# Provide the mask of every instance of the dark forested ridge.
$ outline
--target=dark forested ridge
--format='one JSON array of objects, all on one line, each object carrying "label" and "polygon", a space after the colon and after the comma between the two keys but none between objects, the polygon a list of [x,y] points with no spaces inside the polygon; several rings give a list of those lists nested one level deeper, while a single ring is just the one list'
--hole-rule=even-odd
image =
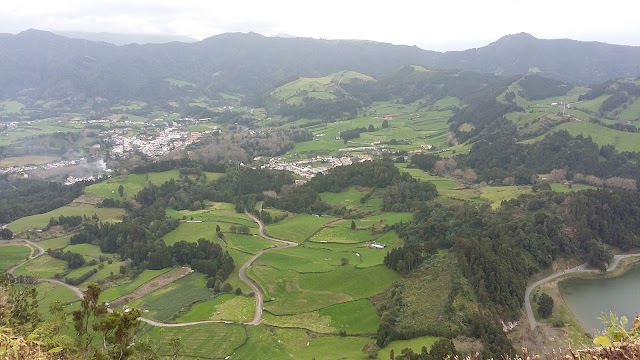
[{"label": "dark forested ridge", "polygon": [[71,186],[64,186],[63,184],[33,179],[12,179],[6,175],[0,178],[0,223],[8,223],[22,217],[47,212],[68,204],[83,193],[84,184],[78,183]]},{"label": "dark forested ridge", "polygon": [[[221,91],[244,94],[262,93],[275,86],[300,76],[321,76],[338,71],[349,69],[378,77],[392,72],[405,65],[417,64],[432,68],[469,70],[504,75],[524,74],[536,68],[542,76],[578,83],[596,83],[616,78],[633,77],[640,75],[640,48],[569,40],[540,40],[526,34],[510,35],[480,49],[442,53],[424,50],[414,47],[364,41],[337,40],[333,41],[304,38],[268,38],[254,33],[218,35],[195,43],[177,43],[116,46],[111,44],[68,38],[39,30],[29,30],[19,34],[0,37],[0,53],[5,55],[0,60],[0,98],[14,98],[19,95],[25,99],[40,100],[70,99],[96,107],[126,99],[137,99],[155,103],[161,103],[183,96],[213,95]],[[166,79],[179,79],[195,85],[179,87],[171,85]]]}]

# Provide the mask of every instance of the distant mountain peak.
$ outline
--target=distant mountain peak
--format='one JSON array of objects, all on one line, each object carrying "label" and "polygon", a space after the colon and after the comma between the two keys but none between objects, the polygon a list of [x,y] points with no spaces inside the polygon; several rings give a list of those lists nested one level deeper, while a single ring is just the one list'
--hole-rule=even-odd
[{"label": "distant mountain peak", "polygon": [[298,38],[298,36],[293,35],[285,33],[279,33],[272,35],[269,37],[276,38]]}]

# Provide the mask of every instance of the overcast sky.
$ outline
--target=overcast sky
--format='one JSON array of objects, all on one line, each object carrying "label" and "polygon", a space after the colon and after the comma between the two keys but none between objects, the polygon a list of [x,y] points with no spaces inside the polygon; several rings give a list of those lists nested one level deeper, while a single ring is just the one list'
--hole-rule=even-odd
[{"label": "overcast sky", "polygon": [[320,1],[282,0],[76,0],[0,0],[0,32],[16,33],[31,28],[47,30],[185,35],[199,39],[226,32],[256,32],[266,35],[285,33],[298,36],[331,39],[363,39],[419,46],[426,49],[441,50],[463,49],[485,45],[507,34],[527,32],[539,38],[570,38],[580,40],[591,40],[630,45],[640,45],[640,2],[631,0],[586,1],[570,0],[548,0],[526,1],[513,0],[383,1],[324,0]]}]

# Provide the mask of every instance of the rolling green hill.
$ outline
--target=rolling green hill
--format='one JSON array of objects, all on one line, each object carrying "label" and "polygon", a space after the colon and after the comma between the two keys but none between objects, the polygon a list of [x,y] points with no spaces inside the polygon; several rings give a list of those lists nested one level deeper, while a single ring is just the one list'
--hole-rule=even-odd
[{"label": "rolling green hill", "polygon": [[340,85],[347,84],[356,81],[375,81],[375,79],[367,75],[352,71],[341,71],[324,77],[308,78],[303,77],[288,83],[277,88],[270,93],[274,97],[291,105],[300,105],[308,98],[312,98],[326,100],[332,100],[347,95],[346,91]]}]

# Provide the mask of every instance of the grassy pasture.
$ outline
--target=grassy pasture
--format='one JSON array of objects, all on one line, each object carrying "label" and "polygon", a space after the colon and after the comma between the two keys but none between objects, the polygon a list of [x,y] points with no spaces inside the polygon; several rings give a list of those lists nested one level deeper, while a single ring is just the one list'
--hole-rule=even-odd
[{"label": "grassy pasture", "polygon": [[137,278],[130,282],[109,288],[102,291],[100,298],[101,301],[111,301],[122,296],[129,294],[136,290],[140,286],[146,282],[165,273],[170,271],[172,269],[168,268],[169,269],[153,270],[146,270],[141,273]]},{"label": "grassy pasture", "polygon": [[375,334],[381,322],[376,312],[375,306],[367,299],[361,299],[355,301],[333,305],[319,311],[320,315],[329,316],[331,320],[330,324],[339,331],[343,330],[350,334]]},{"label": "grassy pasture", "polygon": [[224,324],[212,323],[185,327],[171,328],[153,328],[142,337],[148,339],[154,343],[159,345],[159,354],[168,359],[172,353],[169,345],[170,339],[180,337],[184,348],[182,354],[185,357],[199,359],[221,359],[231,354],[238,348],[247,342],[247,333],[244,326],[240,325]]},{"label": "grassy pasture", "polygon": [[385,347],[381,349],[378,355],[378,359],[386,359],[390,357],[391,350],[393,350],[395,354],[400,354],[403,349],[407,348],[411,348],[415,352],[420,354],[422,347],[427,347],[425,348],[430,349],[432,345],[441,338],[429,336],[424,336],[422,337],[416,338],[408,340],[399,340],[393,341]]},{"label": "grassy pasture", "polygon": [[14,221],[7,225],[8,228],[15,233],[19,233],[34,228],[44,228],[52,217],[57,218],[62,215],[67,216],[85,216],[90,217],[96,214],[101,221],[106,222],[113,222],[120,221],[124,214],[124,210],[119,208],[98,208],[91,206],[81,205],[83,206],[64,206],[46,213],[42,214],[27,216]]},{"label": "grassy pasture", "polygon": [[331,317],[326,315],[321,315],[319,311],[312,311],[312,312],[290,315],[278,315],[280,316],[273,315],[268,312],[263,313],[263,323],[272,326],[294,328],[301,328],[308,329],[315,332],[324,334],[337,333],[336,328],[331,325]]},{"label": "grassy pasture", "polygon": [[67,235],[59,237],[45,240],[38,242],[39,245],[46,249],[56,249],[63,248],[69,245],[70,241],[71,235]]},{"label": "grassy pasture", "polygon": [[238,213],[236,212],[233,204],[227,203],[214,203],[208,202],[205,209],[193,211],[185,210],[180,211],[169,208],[166,209],[167,216],[174,218],[207,222],[215,222],[220,225],[222,230],[226,232],[231,225],[237,226],[244,225],[253,228],[257,228],[257,224],[249,218],[243,213]]},{"label": "grassy pasture", "polygon": [[47,255],[43,255],[24,264],[18,268],[15,272],[16,275],[26,275],[38,278],[51,278],[58,273],[62,273],[66,269],[67,265],[65,261],[53,258]]},{"label": "grassy pasture", "polygon": [[353,267],[343,267],[328,273],[316,273],[300,274],[300,279],[299,283],[301,288],[313,291],[328,291],[346,294],[354,299],[360,299],[374,295],[385,289],[390,283],[398,278],[397,274],[383,266],[368,267],[370,268],[361,269]]},{"label": "grassy pasture", "polygon": [[332,217],[303,214],[299,215],[291,216],[274,224],[266,225],[266,232],[270,235],[277,238],[298,242],[302,242],[327,223],[336,219]]},{"label": "grassy pasture", "polygon": [[1,102],[0,103],[0,109],[2,109],[5,114],[20,114],[21,111],[25,106],[26,105],[18,101],[12,100],[5,100]]},{"label": "grassy pasture", "polygon": [[347,294],[330,291],[318,291],[303,289],[299,283],[301,276],[300,274],[292,270],[283,271],[266,266],[258,266],[254,265],[248,269],[249,276],[257,282],[261,287],[264,293],[265,298],[264,309],[269,312],[275,315],[287,315],[310,312],[323,308],[332,304],[346,302],[353,299]]},{"label": "grassy pasture", "polygon": [[299,246],[297,247],[267,252],[257,259],[255,264],[263,264],[281,270],[293,270],[300,273],[315,272],[313,273],[328,272],[334,270],[340,266],[341,258],[348,258],[351,262],[355,261],[355,257],[353,253],[349,252],[340,252],[318,248],[312,248]]},{"label": "grassy pasture", "polygon": [[56,161],[59,157],[51,156],[41,156],[31,155],[29,156],[9,157],[0,159],[0,167],[12,167],[17,166],[36,165],[40,165],[45,164]]},{"label": "grassy pasture", "polygon": [[87,259],[91,260],[92,259],[98,259],[102,253],[99,246],[88,244],[77,244],[75,245],[70,245],[65,248],[65,251],[69,251],[83,255]]},{"label": "grassy pasture", "polygon": [[287,353],[291,354],[291,358],[298,359],[365,359],[366,355],[361,351],[365,344],[372,341],[370,338],[350,336],[343,337],[327,335],[323,336],[312,336],[303,330],[293,329],[275,329],[274,331],[279,344],[283,345]]},{"label": "grassy pasture", "polygon": [[19,245],[13,245],[9,246],[0,246],[0,274],[12,266],[26,259],[30,255],[31,251],[29,246]]},{"label": "grassy pasture", "polygon": [[[334,243],[361,243],[373,240],[379,236],[379,234],[372,234],[372,232],[368,230],[352,230],[348,227],[344,226],[334,226],[330,227],[325,227],[309,239],[310,242],[316,242],[323,243],[321,242]],[[345,223],[351,223],[348,221],[342,221]]]},{"label": "grassy pasture", "polygon": [[[577,122],[572,121],[561,125],[554,128],[552,131],[565,130],[569,131],[573,135],[581,134],[584,136],[591,136],[594,142],[601,146],[609,144],[615,146],[618,151],[629,151],[636,152],[640,151],[640,133],[625,132],[607,128],[587,121]],[[535,141],[542,138],[541,137],[533,140]]]},{"label": "grassy pasture", "polygon": [[52,304],[56,301],[59,301],[64,306],[67,313],[68,313],[79,308],[79,299],[71,290],[64,286],[44,282],[36,284],[38,304],[38,310],[45,320],[50,318],[49,307]]},{"label": "grassy pasture", "polygon": [[170,232],[163,237],[166,245],[172,245],[179,241],[196,242],[198,239],[203,238],[211,240],[215,237],[215,224],[211,223],[202,223],[182,223],[174,230]]},{"label": "grassy pasture", "polygon": [[146,183],[150,182],[155,185],[160,185],[171,179],[179,179],[179,174],[178,170],[170,170],[163,172],[154,172],[143,174],[132,174],[115,176],[99,183],[90,185],[85,188],[85,192],[94,194],[99,197],[106,198],[119,199],[120,197],[118,190],[119,186],[123,185],[123,198],[128,199],[132,199],[139,191],[143,189]]},{"label": "grassy pasture", "polygon": [[254,254],[266,248],[274,246],[277,246],[281,243],[276,243],[263,239],[256,235],[250,235],[238,234],[227,233],[225,236],[225,241],[229,247],[246,253]]},{"label": "grassy pasture", "polygon": [[225,320],[243,322],[251,321],[253,318],[255,303],[254,299],[246,296],[238,296],[234,294],[221,294],[212,299],[194,304],[188,312],[177,318],[177,322],[187,322],[203,320]]},{"label": "grassy pasture", "polygon": [[211,299],[212,291],[206,287],[206,279],[203,274],[193,273],[152,292],[128,304],[128,306],[140,308],[144,309],[145,316],[162,321],[172,321],[181,315],[188,312],[193,304]]},{"label": "grassy pasture", "polygon": [[368,193],[370,189],[357,189],[352,187],[342,192],[338,193],[325,192],[320,194],[322,200],[333,206],[338,207],[354,208],[366,212],[381,210],[382,204],[382,199],[374,196],[369,199],[363,204],[360,203],[360,199]]}]

